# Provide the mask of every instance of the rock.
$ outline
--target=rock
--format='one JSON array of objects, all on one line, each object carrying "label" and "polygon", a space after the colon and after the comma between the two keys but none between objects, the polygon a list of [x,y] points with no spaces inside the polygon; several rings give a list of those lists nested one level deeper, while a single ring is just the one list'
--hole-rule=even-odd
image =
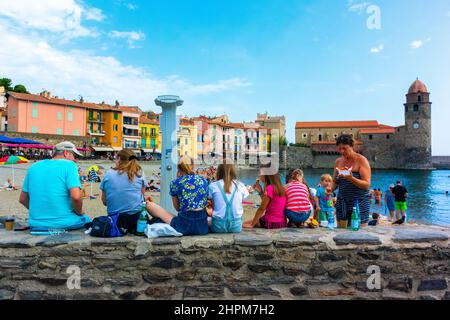
[{"label": "rock", "polygon": [[176,251],[174,250],[157,250],[159,251],[155,251],[151,252],[151,256],[162,256],[160,257],[169,256],[174,256],[176,255]]},{"label": "rock", "polygon": [[398,291],[404,292],[408,293],[412,291],[413,284],[413,280],[410,278],[406,278],[402,279],[394,280],[390,280],[387,286],[388,289]]},{"label": "rock", "polygon": [[86,275],[83,275],[80,281],[80,286],[83,288],[99,287],[103,285],[103,281],[99,279],[93,278],[87,278]]},{"label": "rock", "polygon": [[33,258],[21,257],[23,258],[6,258],[0,259],[0,269],[24,269],[34,264],[35,259]]},{"label": "rock", "polygon": [[345,259],[345,257],[339,255],[333,252],[325,252],[321,253],[318,253],[318,259],[323,262],[337,261],[341,261]]},{"label": "rock", "polygon": [[178,237],[164,237],[160,238],[157,238],[152,240],[152,245],[158,246],[161,245],[177,245],[181,244],[181,239]]},{"label": "rock", "polygon": [[289,276],[297,276],[301,274],[302,273],[302,269],[298,268],[288,267],[284,267],[282,268],[284,273]]},{"label": "rock", "polygon": [[144,281],[150,284],[158,283],[166,281],[171,279],[172,277],[172,276],[166,273],[160,272],[150,272],[143,274],[143,277]]},{"label": "rock", "polygon": [[296,281],[295,277],[289,276],[279,276],[281,277],[266,279],[262,279],[262,281],[265,285],[282,284],[288,284],[295,283]]},{"label": "rock", "polygon": [[358,231],[360,232],[346,232],[337,234],[333,239],[337,246],[338,245],[344,245],[353,244],[360,245],[364,244],[371,245],[380,245],[381,243],[380,239],[379,237],[366,232]]},{"label": "rock", "polygon": [[207,283],[212,282],[216,284],[222,283],[223,281],[222,277],[221,275],[213,274],[205,274],[201,276],[200,279],[203,283]]},{"label": "rock", "polygon": [[113,300],[114,298],[114,296],[110,293],[106,293],[100,292],[102,293],[94,292],[85,292],[83,293],[79,293],[75,294],[74,299],[77,300]]},{"label": "rock", "polygon": [[417,290],[420,291],[433,291],[444,290],[448,288],[448,287],[447,283],[445,279],[435,279],[431,280],[422,280]]},{"label": "rock", "polygon": [[438,298],[431,296],[421,296],[420,295],[419,300],[430,301],[439,300]]},{"label": "rock", "polygon": [[317,291],[319,296],[326,297],[345,296],[355,296],[356,294],[357,293],[350,289],[346,289],[338,288],[336,289],[321,289]]},{"label": "rock", "polygon": [[313,276],[318,276],[323,275],[327,273],[327,271],[322,264],[318,263],[312,263],[305,271],[306,274]]},{"label": "rock", "polygon": [[444,296],[443,299],[444,300],[450,300],[450,291],[447,291]]},{"label": "rock", "polygon": [[185,262],[183,259],[178,258],[174,258],[170,257],[171,258],[164,258],[154,261],[151,265],[151,266],[160,268],[165,269],[170,269],[179,268],[184,266]]},{"label": "rock", "polygon": [[137,243],[136,248],[134,251],[134,257],[137,258],[141,257],[145,257],[150,250],[151,248],[150,243],[146,241],[142,241]]},{"label": "rock", "polygon": [[449,239],[447,234],[440,232],[430,231],[410,230],[404,229],[400,229],[396,231],[396,232],[393,238],[393,242],[425,242],[442,241],[446,241]]},{"label": "rock", "polygon": [[230,246],[233,244],[233,240],[230,238],[229,240],[221,238],[216,238],[207,237],[199,239],[198,239],[194,241],[193,245],[197,248],[212,249],[219,249]]},{"label": "rock", "polygon": [[62,233],[64,234],[52,235],[46,237],[42,240],[36,243],[36,246],[49,247],[53,247],[61,245],[69,244],[71,242],[79,241],[83,239],[84,238],[80,235],[71,233]]},{"label": "rock", "polygon": [[223,297],[224,295],[224,289],[223,287],[215,286],[198,286],[196,287],[186,287],[183,294],[184,298],[188,297],[197,298],[210,298],[208,299]]},{"label": "rock", "polygon": [[271,245],[273,241],[270,237],[259,235],[248,233],[242,233],[244,234],[240,234],[234,235],[234,240],[236,245],[247,247],[267,246]]},{"label": "rock", "polygon": [[145,294],[148,296],[158,298],[166,297],[170,297],[178,293],[179,291],[178,287],[170,285],[171,286],[153,286],[149,287],[145,290]]},{"label": "rock", "polygon": [[232,270],[235,271],[236,271],[241,268],[244,264],[244,263],[239,260],[230,260],[232,261],[227,261],[223,262],[223,266],[228,267]]},{"label": "rock", "polygon": [[196,268],[220,268],[221,266],[220,262],[216,259],[214,258],[210,258],[202,257],[204,258],[197,259],[192,261],[191,266],[191,267]]},{"label": "rock", "polygon": [[373,261],[379,259],[380,255],[378,254],[371,253],[365,252],[358,252],[358,256],[359,256],[365,260],[369,260]]},{"label": "rock", "polygon": [[297,286],[295,287],[293,287],[289,290],[292,295],[297,296],[307,296],[309,295],[309,291],[307,287]]},{"label": "rock", "polygon": [[263,253],[259,253],[254,255],[256,261],[266,261],[274,259],[274,254]]},{"label": "rock", "polygon": [[36,275],[36,280],[40,282],[41,283],[46,284],[52,286],[60,286],[65,285],[67,284],[68,276],[56,275]]},{"label": "rock", "polygon": [[190,281],[195,279],[196,273],[195,271],[186,271],[181,273],[180,273],[175,276],[176,279],[182,281]]},{"label": "rock", "polygon": [[24,236],[26,237],[11,238],[13,239],[7,238],[9,239],[0,239],[0,248],[29,248],[33,247],[34,241],[36,239],[29,237]]},{"label": "rock", "polygon": [[268,287],[264,287],[244,286],[229,286],[228,288],[234,296],[249,296],[264,295],[268,295],[280,297],[280,293],[279,292]]},{"label": "rock", "polygon": [[120,294],[119,298],[123,300],[135,300],[141,293],[142,292],[134,291],[130,291]]},{"label": "rock", "polygon": [[[302,246],[311,246],[322,243],[320,242],[321,234],[307,234],[301,233],[297,234],[292,231],[286,231],[282,230],[280,236],[275,242],[276,247],[284,248],[288,248]],[[285,230],[290,230],[289,228]]]},{"label": "rock", "polygon": [[268,264],[249,264],[248,267],[248,269],[256,273],[263,273],[269,271],[277,269]]},{"label": "rock", "polygon": [[2,289],[0,289],[0,300],[13,300],[15,293],[16,292],[8,290]]},{"label": "rock", "polygon": [[109,278],[105,280],[105,283],[115,286],[122,287],[122,286],[127,287],[133,287],[139,284],[140,281],[141,280],[133,277],[119,277],[117,278]]},{"label": "rock", "polygon": [[345,277],[346,272],[344,268],[340,267],[333,269],[328,271],[329,277],[335,280],[339,280]]}]

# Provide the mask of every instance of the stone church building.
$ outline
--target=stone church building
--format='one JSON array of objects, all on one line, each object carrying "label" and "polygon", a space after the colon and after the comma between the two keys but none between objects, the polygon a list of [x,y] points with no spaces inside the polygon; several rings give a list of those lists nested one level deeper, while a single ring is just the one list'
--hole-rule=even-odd
[{"label": "stone church building", "polygon": [[384,169],[432,169],[431,112],[430,94],[425,84],[417,78],[409,88],[404,106],[405,124],[397,127],[380,124],[376,121],[348,121],[326,122],[298,122],[296,126],[296,145],[311,147],[313,167],[325,167],[325,163],[331,164],[332,160],[337,154],[335,143],[335,138],[339,135],[344,133],[352,135],[356,139],[355,150],[367,157],[373,168]]}]

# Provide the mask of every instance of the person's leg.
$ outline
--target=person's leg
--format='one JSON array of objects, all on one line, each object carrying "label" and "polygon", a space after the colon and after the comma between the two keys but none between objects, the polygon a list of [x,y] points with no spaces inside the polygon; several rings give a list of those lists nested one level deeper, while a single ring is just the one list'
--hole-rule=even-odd
[{"label": "person's leg", "polygon": [[165,223],[170,224],[172,220],[175,216],[170,213],[166,210],[160,206],[152,202],[151,202],[147,204],[146,208],[147,210],[153,217],[158,218],[164,222]]}]

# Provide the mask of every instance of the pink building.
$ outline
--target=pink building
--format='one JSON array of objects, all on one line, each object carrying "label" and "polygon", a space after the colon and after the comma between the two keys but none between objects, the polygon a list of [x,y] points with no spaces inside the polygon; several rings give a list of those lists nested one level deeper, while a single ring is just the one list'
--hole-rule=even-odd
[{"label": "pink building", "polygon": [[51,96],[49,92],[45,91],[39,95],[9,92],[8,105],[8,131],[15,132],[32,133],[75,136],[86,136],[86,106],[77,101],[66,100]]}]

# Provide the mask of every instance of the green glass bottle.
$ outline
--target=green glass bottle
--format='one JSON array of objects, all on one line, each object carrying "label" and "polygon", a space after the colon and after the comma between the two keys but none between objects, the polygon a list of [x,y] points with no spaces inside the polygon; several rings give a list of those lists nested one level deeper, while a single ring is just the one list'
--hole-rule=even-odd
[{"label": "green glass bottle", "polygon": [[360,227],[360,220],[357,207],[353,207],[353,209],[351,219],[351,227],[352,231],[359,231]]}]

